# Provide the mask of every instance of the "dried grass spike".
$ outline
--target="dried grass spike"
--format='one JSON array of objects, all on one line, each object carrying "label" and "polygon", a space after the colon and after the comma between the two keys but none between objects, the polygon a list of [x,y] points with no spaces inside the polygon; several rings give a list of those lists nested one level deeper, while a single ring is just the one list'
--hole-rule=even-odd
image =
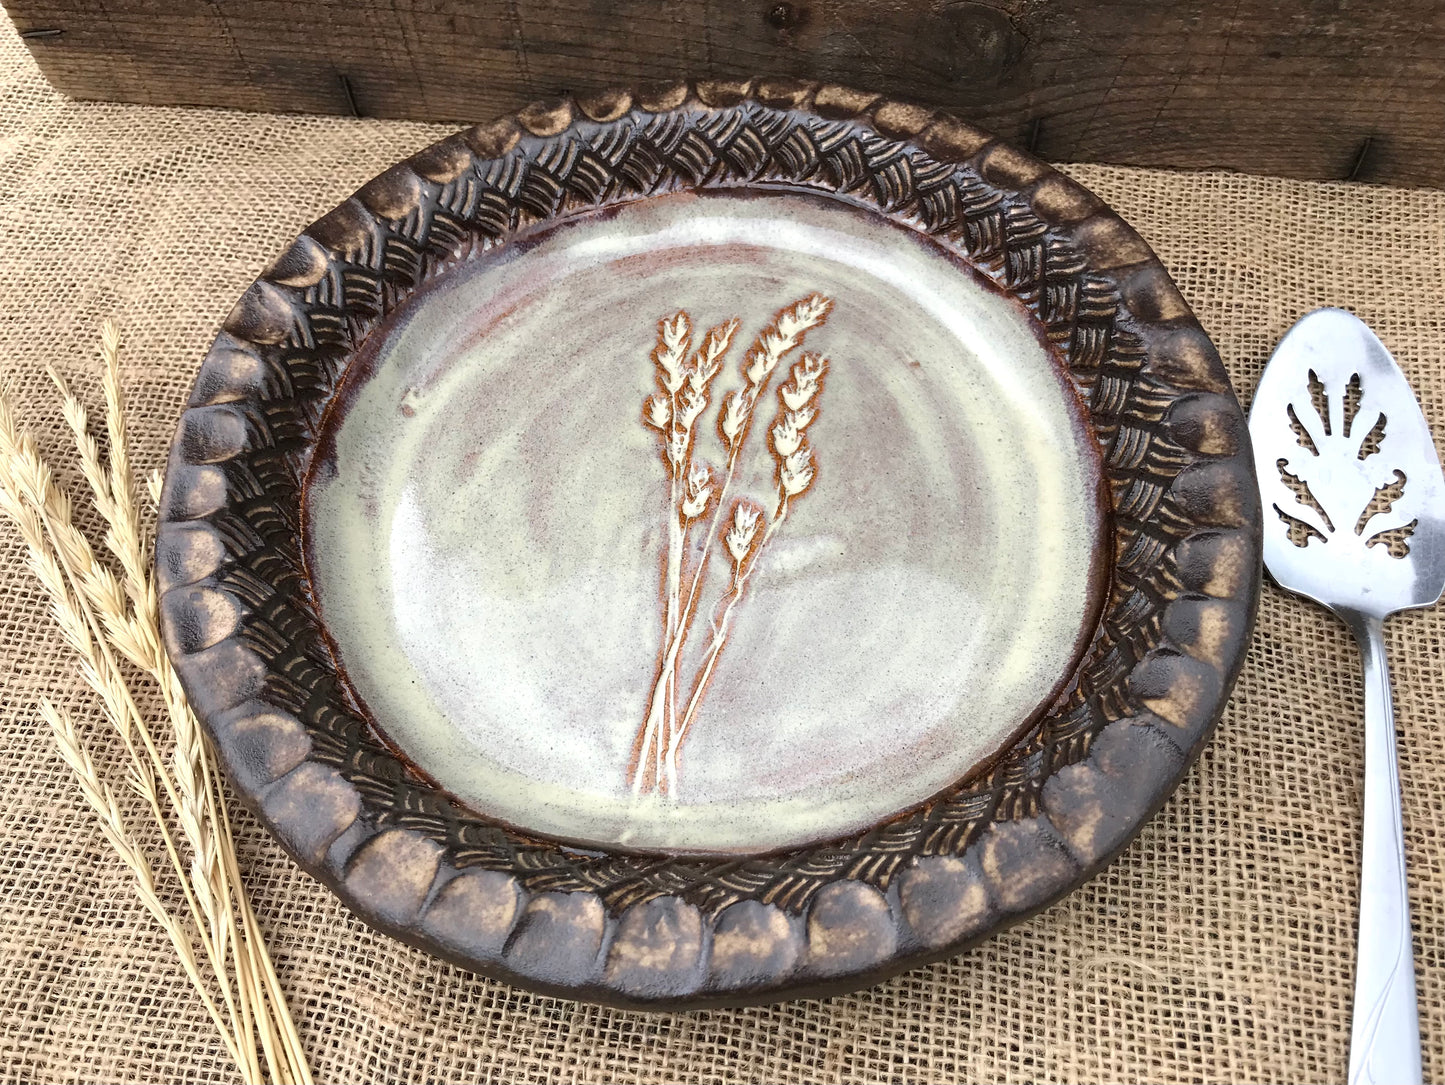
[{"label": "dried grass spike", "polygon": [[811,407],[801,411],[791,410],[785,411],[771,430],[775,453],[780,457],[786,457],[795,453],[803,441],[803,435],[806,428],[811,422],[816,412]]},{"label": "dried grass spike", "polygon": [[768,347],[779,342],[776,338],[765,335],[760,347],[750,351],[746,358],[745,378],[749,384],[755,387],[760,386],[775,367],[777,360]]},{"label": "dried grass spike", "polygon": [[792,339],[823,322],[832,307],[832,301],[823,295],[815,293],[803,299],[784,311],[778,318],[777,327],[780,334],[785,338]]},{"label": "dried grass spike", "polygon": [[707,406],[707,400],[705,394],[697,391],[690,386],[683,394],[677,417],[679,427],[686,433],[690,433],[696,420]]},{"label": "dried grass spike", "polygon": [[784,356],[799,345],[807,331],[823,322],[832,304],[830,300],[816,293],[779,312],[774,321],[761,335],[746,359],[745,375],[750,385],[760,388]]},{"label": "dried grass spike", "polygon": [[659,395],[652,395],[644,403],[644,421],[649,425],[660,430],[665,430],[671,421],[671,412],[669,403],[666,397]]},{"label": "dried grass spike", "polygon": [[[14,520],[65,640],[78,654],[80,675],[97,695],[126,752],[125,783],[146,802],[190,921],[167,909],[156,894],[151,863],[132,843],[113,794],[97,773],[68,716],[47,703],[40,708],[112,847],[131,870],[145,905],[171,938],[175,951],[247,1083],[264,1080],[256,1043],[258,1031],[274,1080],[310,1083],[310,1072],[236,869],[228,819],[195,718],[160,643],[155,592],[126,432],[116,327],[108,323],[102,335],[109,463],[103,465],[88,413],[58,374],[52,373],[96,508],[107,522],[106,543],[125,576],[118,578],[75,524],[70,499],[39,455],[33,437],[17,423],[12,405],[0,390],[0,509]],[[133,675],[118,664],[121,655],[159,683],[175,742],[174,760],[166,761],[132,690]],[[181,856],[171,821],[178,822],[191,856]],[[159,503],[161,477],[155,471],[148,482],[152,501]],[[193,939],[199,941],[208,975],[204,976]]]},{"label": "dried grass spike", "polygon": [[827,359],[820,355],[811,353],[805,355],[793,366],[790,382],[782,386],[779,391],[783,403],[788,409],[797,411],[809,404],[819,391],[821,379],[827,368]]},{"label": "dried grass spike", "polygon": [[[692,723],[758,555],[786,519],[789,499],[808,489],[815,473],[804,435],[817,413],[811,405],[828,362],[819,354],[807,354],[793,367],[791,384],[779,390],[783,401],[771,433],[778,485],[777,509],[770,520],[752,500],[728,501],[749,439],[755,410],[781,360],[801,345],[806,332],[824,321],[833,303],[815,292],[777,311],[744,355],[740,367],[743,385],[725,395],[715,424],[728,453],[717,483],[709,469],[691,464],[693,429],[708,405],[711,385],[741,323],[736,318],[709,330],[685,369],[685,390],[677,379],[677,357],[686,329],[682,314],[659,324],[659,343],[654,353],[661,387],[668,393],[646,404],[644,421],[662,432],[665,456],[672,469],[665,564],[662,653],[646,717],[635,738],[628,779],[635,793],[675,794],[678,750]],[[680,720],[678,716],[679,658],[695,615],[714,543],[720,536],[735,568],[722,613],[712,621],[712,636]],[[688,550],[688,534],[711,505],[701,544]],[[698,554],[688,578],[682,577],[683,552]]]},{"label": "dried grass spike", "polygon": [[210,995],[208,986],[201,974],[190,936],[183,925],[164,905],[157,894],[152,866],[133,840],[111,789],[102,781],[89,753],[83,745],[72,717],[45,698],[39,704],[40,713],[50,727],[58,750],[74,777],[81,794],[96,815],[100,829],[116,855],[131,872],[137,896],[166,934],[233,1060],[245,1070],[247,1062],[227,1021]]},{"label": "dried grass spike", "polygon": [[660,321],[658,325],[658,343],[653,353],[653,359],[659,371],[658,382],[669,395],[675,395],[685,380],[685,362],[690,343],[691,327],[690,320],[685,311],[680,311],[671,318]]},{"label": "dried grass spike", "polygon": [[684,520],[693,520],[699,517],[706,509],[712,493],[712,471],[705,463],[695,463],[692,468],[687,480],[686,496],[682,509]]},{"label": "dried grass spike", "polygon": [[721,359],[726,353],[740,325],[739,318],[734,318],[709,330],[703,346],[694,358],[689,370],[689,385],[703,396],[721,368]]},{"label": "dried grass spike", "polygon": [[125,404],[119,360],[120,330],[115,321],[108,319],[102,323],[102,356],[104,364],[102,388],[106,404],[106,418],[109,458],[111,493],[123,530],[135,530],[137,523],[134,514],[137,510],[135,481],[130,459],[129,438],[125,421]]},{"label": "dried grass spike", "polygon": [[675,470],[680,468],[685,462],[687,458],[689,444],[687,431],[673,429],[666,437],[665,449],[668,460]]},{"label": "dried grass spike", "polygon": [[733,391],[726,396],[719,419],[719,429],[724,441],[730,448],[734,448],[744,431],[749,413],[747,400],[739,391]]},{"label": "dried grass spike", "polygon": [[812,460],[811,450],[805,442],[795,451],[783,458],[778,469],[779,484],[786,498],[792,498],[806,491],[815,477],[815,470]]},{"label": "dried grass spike", "polygon": [[762,512],[761,508],[747,501],[740,499],[735,503],[731,525],[725,537],[725,543],[735,565],[740,568],[745,562],[755,539]]},{"label": "dried grass spike", "polygon": [[825,374],[829,364],[827,357],[815,352],[809,352],[802,355],[798,363],[794,366],[793,373],[794,379],[800,383],[809,383],[816,386]]}]

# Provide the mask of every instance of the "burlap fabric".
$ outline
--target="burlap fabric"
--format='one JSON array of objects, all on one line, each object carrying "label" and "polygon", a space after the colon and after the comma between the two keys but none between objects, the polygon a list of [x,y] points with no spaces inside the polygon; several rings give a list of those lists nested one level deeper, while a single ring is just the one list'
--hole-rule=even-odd
[{"label": "burlap fabric", "polygon": [[[1170,803],[1108,872],[1056,907],[965,955],[851,997],[734,1011],[645,1016],[537,997],[467,974],[372,933],[291,863],[248,816],[240,819],[242,861],[319,1080],[561,1081],[1344,1080],[1350,1007],[1362,763],[1361,698],[1355,651],[1339,623],[1269,587],[1250,659],[1216,738]],[[102,317],[122,321],[140,465],[159,465],[197,362],[233,299],[294,233],[382,168],[445,132],[436,126],[66,103],[46,86],[6,20],[0,17],[0,372],[54,457],[67,455],[44,365],[51,362],[95,398],[94,346]],[[0,1077],[6,1080],[215,1081],[234,1076],[188,983],[83,808],[32,704],[43,694],[70,706],[84,722],[97,720],[8,531],[0,532],[0,735]],[[1445,193],[1083,166],[1069,171],[1110,201],[1157,249],[1217,343],[1246,400],[1275,341],[1300,313],[1325,303],[1350,307],[1377,328],[1408,372],[1439,435],[1445,428]],[[1420,612],[1390,622],[1427,1077],[1445,1073],[1445,869],[1435,843],[1445,830],[1445,689],[1440,681],[1445,614]]]}]

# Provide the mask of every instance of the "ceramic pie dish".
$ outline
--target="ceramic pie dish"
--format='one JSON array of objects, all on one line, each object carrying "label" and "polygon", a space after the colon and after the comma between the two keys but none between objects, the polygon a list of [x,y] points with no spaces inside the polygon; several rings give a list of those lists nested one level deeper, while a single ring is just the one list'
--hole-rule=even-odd
[{"label": "ceramic pie dish", "polygon": [[1093,195],[1044,164],[947,115],[844,88],[778,81],[674,86],[542,105],[446,139],[383,174],[307,230],[243,295],[203,363],[170,456],[156,554],[168,650],[235,786],[292,855],[373,926],[470,968],[539,990],[624,1005],[674,1008],[814,995],[855,987],[960,949],[1043,907],[1102,869],[1167,797],[1215,724],[1246,649],[1259,583],[1260,515],[1243,417],[1214,349],[1147,245]]}]

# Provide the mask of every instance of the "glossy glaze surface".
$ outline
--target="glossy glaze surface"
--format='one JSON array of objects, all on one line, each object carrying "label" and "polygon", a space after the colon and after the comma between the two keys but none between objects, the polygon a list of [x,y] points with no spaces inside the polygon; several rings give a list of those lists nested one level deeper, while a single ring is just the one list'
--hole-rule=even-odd
[{"label": "glossy glaze surface", "polygon": [[[846,204],[791,194],[677,195],[574,221],[450,272],[414,296],[370,341],[341,400],[307,489],[307,563],[339,661],[376,722],[410,759],[475,810],[531,832],[642,850],[752,852],[799,845],[859,829],[928,798],[1004,748],[1070,672],[1098,607],[1099,468],[1072,389],[1021,306],[957,266],[928,240]],[[675,403],[655,358],[661,320],[687,314],[693,355],[710,329],[741,321],[692,427],[688,463],[709,466],[709,492],[678,549],[668,530],[673,468],[642,408],[650,394]],[[674,724],[695,709],[665,771],[644,781],[635,761],[668,652],[669,546],[678,554],[683,598],[695,577],[696,615],[675,657]],[[826,319],[805,330],[758,389],[754,424],[729,480],[730,446],[718,427],[726,394],[745,390],[760,334],[790,305],[815,295],[828,301]],[[812,353],[826,359],[825,374],[803,408],[811,475],[759,547],[780,506],[778,435],[793,369]],[[744,560],[745,592],[726,542],[740,501],[762,517]]]},{"label": "glossy glaze surface", "polygon": [[[1247,650],[1260,579],[1260,508],[1245,424],[1217,352],[1147,244],[1095,196],[1049,166],[953,116],[845,86],[765,79],[654,86],[540,104],[453,135],[379,175],[300,235],[242,295],[203,361],[172,447],[160,509],[156,562],[166,649],[235,789],[293,857],[367,923],[464,967],[547,994],[667,1010],[835,995],[962,949],[1045,907],[1102,870],[1166,799],[1212,732]],[[302,557],[302,479],[324,435],[320,422],[395,317],[466,255],[524,245],[537,227],[681,191],[707,193],[759,186],[844,199],[933,244],[1022,307],[1061,356],[1103,452],[1109,562],[1102,616],[1062,695],[990,767],[898,817],[810,847],[754,855],[668,856],[539,840],[467,810],[382,743],[345,691]]]}]

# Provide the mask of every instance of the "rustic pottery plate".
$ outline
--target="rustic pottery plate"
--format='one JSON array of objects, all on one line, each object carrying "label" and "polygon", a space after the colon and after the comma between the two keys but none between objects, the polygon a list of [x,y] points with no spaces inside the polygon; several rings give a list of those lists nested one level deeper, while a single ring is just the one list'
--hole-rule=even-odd
[{"label": "rustic pottery plate", "polygon": [[1042,163],[948,116],[836,87],[769,83],[682,86],[540,106],[444,140],[385,173],[310,228],[245,292],[203,364],[170,458],[157,554],[168,648],[236,786],[300,863],[376,927],[466,966],[537,989],[628,1005],[672,1007],[773,999],[846,989],[955,951],[1046,905],[1102,868],[1167,796],[1213,726],[1244,653],[1259,581],[1259,513],[1243,418],[1213,348],[1147,245],[1094,196]]}]

